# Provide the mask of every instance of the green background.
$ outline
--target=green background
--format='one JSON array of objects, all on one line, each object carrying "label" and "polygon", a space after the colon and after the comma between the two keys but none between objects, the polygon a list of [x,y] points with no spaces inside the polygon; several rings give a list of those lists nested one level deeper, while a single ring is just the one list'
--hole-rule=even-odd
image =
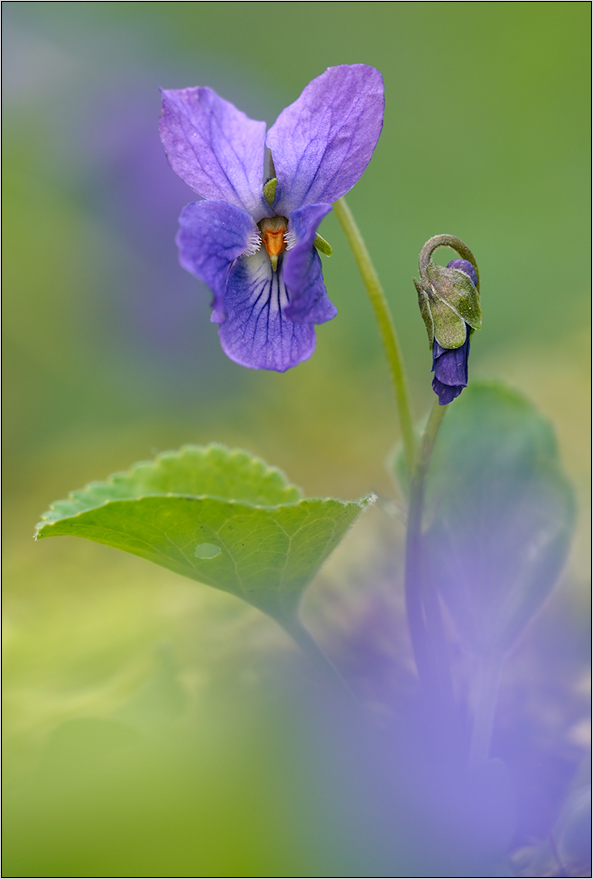
[{"label": "green background", "polygon": [[[244,370],[224,358],[209,318],[209,293],[178,266],[174,243],[177,215],[194,194],[169,170],[158,139],[159,89],[208,85],[253,117],[270,123],[326,66],[361,62],[376,66],[385,77],[386,107],[383,133],[369,167],[348,198],[385,286],[406,359],[416,418],[431,404],[430,355],[412,281],[420,248],[432,234],[451,233],[468,243],[480,265],[484,328],[473,337],[469,376],[503,376],[533,399],[556,426],[564,463],[585,509],[588,483],[589,175],[589,3],[24,3],[4,2],[4,347],[6,666],[8,761],[18,788],[60,722],[81,718],[114,719],[167,665],[161,650],[173,658],[174,678],[195,714],[226,692],[218,711],[237,718],[266,678],[270,652],[291,667],[300,661],[282,632],[251,608],[143,562],[80,540],[31,542],[32,527],[50,502],[87,482],[184,443],[218,441],[247,448],[285,471],[309,495],[354,498],[373,490],[393,495],[384,462],[399,433],[390,384],[372,313],[337,221],[330,214],[320,230],[335,250],[323,266],[328,293],[338,309],[338,318],[318,329],[315,356],[285,375]],[[329,650],[360,610],[362,576],[393,544],[391,523],[373,510],[329,563],[311,591],[306,613]],[[577,614],[585,601],[588,525],[582,514],[565,587]],[[19,861],[21,870],[65,870],[59,846],[48,863]],[[210,737],[216,741],[222,714],[208,708]],[[90,858],[83,834],[73,876]],[[252,782],[229,772],[239,799]]]}]

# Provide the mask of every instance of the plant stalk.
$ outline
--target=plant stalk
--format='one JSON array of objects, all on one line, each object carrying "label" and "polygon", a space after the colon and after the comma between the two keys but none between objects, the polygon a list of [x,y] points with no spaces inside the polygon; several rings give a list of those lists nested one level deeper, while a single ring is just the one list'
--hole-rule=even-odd
[{"label": "plant stalk", "polygon": [[445,657],[445,640],[438,596],[426,581],[427,565],[423,552],[422,526],[424,507],[426,480],[436,439],[447,408],[435,401],[420,442],[411,478],[407,533],[406,538],[405,585],[406,608],[411,639],[419,677],[428,692],[443,697],[446,689],[452,696],[452,687]]},{"label": "plant stalk", "polygon": [[277,620],[291,637],[316,669],[320,678],[332,689],[347,694],[350,701],[354,700],[359,705],[357,698],[348,684],[311,635],[298,617],[294,617],[282,620]]},{"label": "plant stalk", "polygon": [[377,322],[389,365],[399,416],[407,469],[410,474],[414,465],[415,449],[415,440],[409,395],[401,350],[393,321],[386,298],[366,245],[344,197],[334,203],[334,210],[346,236],[364,282]]},{"label": "plant stalk", "polygon": [[478,676],[478,686],[474,711],[469,761],[470,766],[477,766],[486,761],[489,756],[492,731],[495,713],[502,660],[499,656],[485,658],[480,660],[480,668]]}]

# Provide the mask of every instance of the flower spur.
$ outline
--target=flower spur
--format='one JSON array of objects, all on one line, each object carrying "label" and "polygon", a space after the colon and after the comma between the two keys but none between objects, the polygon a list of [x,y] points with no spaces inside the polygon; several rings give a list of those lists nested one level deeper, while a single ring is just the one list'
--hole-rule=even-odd
[{"label": "flower spur", "polygon": [[[211,322],[218,323],[222,350],[234,361],[246,367],[284,371],[309,358],[315,347],[315,325],[331,320],[337,313],[325,290],[320,259],[314,245],[318,224],[330,212],[333,203],[352,188],[365,170],[381,133],[384,103],[382,75],[373,67],[359,64],[329,68],[309,84],[294,103],[285,109],[265,136],[265,123],[252,120],[209,88],[164,90],[160,131],[171,168],[204,200],[187,205],[181,215],[177,241],[181,265],[209,286],[213,293]],[[265,146],[272,152],[275,177],[264,185]]]}]

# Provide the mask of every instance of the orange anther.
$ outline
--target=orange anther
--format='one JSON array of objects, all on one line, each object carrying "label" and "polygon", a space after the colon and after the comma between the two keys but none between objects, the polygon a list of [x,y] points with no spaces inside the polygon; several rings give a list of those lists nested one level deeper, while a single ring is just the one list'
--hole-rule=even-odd
[{"label": "orange anther", "polygon": [[270,218],[264,218],[259,224],[262,239],[265,249],[269,256],[277,259],[278,255],[282,253],[286,247],[286,242],[284,236],[287,230],[287,220],[283,217],[277,216]]}]

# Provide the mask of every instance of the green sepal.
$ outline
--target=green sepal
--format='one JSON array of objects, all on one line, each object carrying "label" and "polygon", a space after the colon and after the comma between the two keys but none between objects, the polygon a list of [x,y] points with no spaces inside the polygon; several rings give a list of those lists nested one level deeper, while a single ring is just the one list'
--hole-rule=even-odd
[{"label": "green sepal", "polygon": [[275,195],[277,186],[277,178],[274,177],[266,182],[263,188],[263,193],[266,200],[271,207],[275,199]]},{"label": "green sepal", "polygon": [[475,329],[481,329],[482,319],[478,292],[470,278],[460,271],[456,269],[444,267],[438,264],[430,262],[426,268],[426,275],[431,285],[434,295],[448,304],[468,324]]},{"label": "green sepal", "polygon": [[417,291],[418,297],[418,302],[422,318],[424,322],[427,331],[429,342],[429,346],[432,351],[434,336],[434,322],[432,317],[428,295],[419,282],[414,277],[413,281]]},{"label": "green sepal", "polygon": [[466,323],[447,302],[435,296],[429,291],[428,298],[430,311],[434,324],[434,337],[443,348],[454,349],[462,346],[466,339]]},{"label": "green sepal", "polygon": [[331,246],[322,236],[317,233],[313,242],[314,246],[319,252],[328,257],[332,256],[333,250]]}]

